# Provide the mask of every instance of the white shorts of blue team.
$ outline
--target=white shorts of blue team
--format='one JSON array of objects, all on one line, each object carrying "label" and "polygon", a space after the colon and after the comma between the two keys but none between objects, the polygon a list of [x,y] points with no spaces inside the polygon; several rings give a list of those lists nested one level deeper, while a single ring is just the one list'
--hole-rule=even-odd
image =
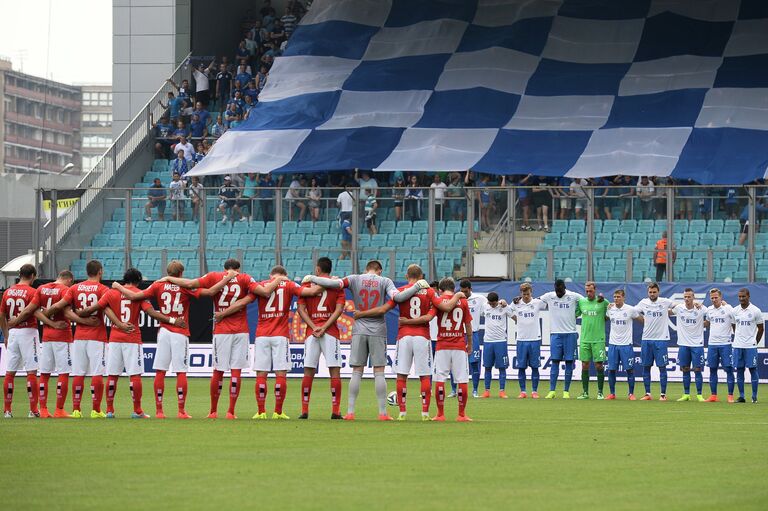
[{"label": "white shorts of blue team", "polygon": [[43,341],[42,346],[40,360],[40,370],[41,374],[49,374],[53,373],[62,374],[70,374],[72,370],[72,358],[71,347],[72,343],[68,342],[54,341]]},{"label": "white shorts of blue team", "polygon": [[440,350],[435,352],[434,365],[434,380],[437,382],[444,382],[450,378],[452,373],[454,382],[459,383],[468,383],[469,377],[468,357],[466,350],[452,349]]},{"label": "white shorts of blue team", "polygon": [[304,348],[304,367],[307,368],[317,369],[319,364],[320,357],[321,353],[325,359],[327,367],[341,367],[340,342],[337,338],[326,333],[320,338],[311,335],[305,339]]},{"label": "white shorts of blue team", "polygon": [[414,366],[416,376],[429,376],[432,374],[433,366],[431,343],[429,339],[419,336],[405,336],[397,340],[396,348],[395,369],[396,373],[406,375],[410,374],[411,367]]},{"label": "white shorts of blue team", "polygon": [[39,334],[37,328],[14,328],[9,331],[7,343],[7,371],[12,372],[16,372],[24,370],[28,372],[36,372],[39,367]]},{"label": "white shorts of blue team", "polygon": [[214,370],[221,371],[229,371],[232,369],[247,369],[249,366],[248,352],[249,348],[249,334],[245,333],[239,333],[235,334],[213,334],[213,360]]},{"label": "white shorts of blue team", "polygon": [[160,328],[157,337],[157,347],[153,366],[155,370],[169,371],[172,365],[174,373],[184,373],[188,372],[189,348],[189,341],[187,336],[176,332],[172,332],[164,328]]},{"label": "white shorts of blue team", "polygon": [[143,350],[141,344],[120,342],[110,342],[107,357],[107,375],[122,375],[123,369],[128,376],[139,375],[143,373]]},{"label": "white shorts of blue team", "polygon": [[102,376],[106,375],[106,362],[108,346],[106,342],[95,340],[74,340],[72,348],[72,376],[88,376],[90,377],[98,375]]},{"label": "white shorts of blue team", "polygon": [[289,342],[287,337],[281,336],[271,336],[269,337],[256,337],[254,344],[254,353],[253,370],[261,372],[288,371],[291,369]]}]

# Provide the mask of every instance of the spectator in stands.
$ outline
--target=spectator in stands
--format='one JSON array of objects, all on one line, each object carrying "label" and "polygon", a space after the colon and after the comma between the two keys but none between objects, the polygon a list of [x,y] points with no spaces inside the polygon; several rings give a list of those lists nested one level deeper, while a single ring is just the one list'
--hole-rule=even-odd
[{"label": "spectator in stands", "polygon": [[313,223],[319,221],[320,217],[320,210],[322,203],[322,190],[319,184],[317,177],[313,176],[310,181],[310,185],[307,196],[308,198],[308,206]]},{"label": "spectator in stands", "polygon": [[512,177],[509,182],[511,186],[520,186],[517,190],[518,201],[520,205],[522,217],[522,221],[521,230],[526,231],[530,231],[533,229],[530,225],[530,215],[532,202],[531,193],[531,189],[526,187],[529,185],[529,181],[532,176],[529,174],[525,176],[520,175]]},{"label": "spectator in stands", "polygon": [[400,222],[403,218],[403,210],[405,194],[405,182],[402,173],[396,176],[392,192],[392,196],[395,216],[395,221]]},{"label": "spectator in stands", "polygon": [[234,222],[235,218],[235,214],[242,215],[238,202],[239,196],[239,191],[234,185],[230,176],[228,175],[224,177],[224,183],[219,190],[219,194],[220,202],[218,208],[222,215],[221,223],[225,224],[229,219],[230,216]]},{"label": "spectator in stands", "polygon": [[350,259],[351,255],[352,230],[351,217],[341,219],[340,225],[341,235],[341,252],[339,260]]},{"label": "spectator in stands", "polygon": [[253,105],[255,105],[258,101],[259,89],[257,88],[257,84],[255,79],[251,79],[248,83],[248,87],[243,91],[244,98],[250,98]]},{"label": "spectator in stands", "polygon": [[275,10],[271,5],[271,1],[269,0],[264,0],[263,5],[259,12],[262,17],[263,18],[269,16],[275,16]]},{"label": "spectator in stands", "polygon": [[435,220],[440,221],[444,220],[444,208],[445,194],[448,186],[442,181],[439,174],[435,174],[433,178],[433,182],[430,186],[434,194]]},{"label": "spectator in stands", "polygon": [[285,36],[290,37],[295,29],[297,24],[298,20],[297,16],[293,12],[292,6],[288,5],[290,6],[286,6],[285,13],[280,20],[284,28]]},{"label": "spectator in stands", "polygon": [[178,174],[184,177],[189,170],[189,164],[185,156],[184,151],[185,150],[181,149],[177,151],[177,157],[171,165],[171,170],[173,174]]},{"label": "spectator in stands", "polygon": [[665,177],[660,176],[653,179],[652,181],[655,189],[654,210],[656,219],[666,219],[667,203],[667,186],[672,184],[670,179]]},{"label": "spectator in stands", "polygon": [[653,219],[654,213],[654,206],[655,192],[654,183],[646,176],[642,176],[636,188],[636,194],[640,201],[641,209],[641,215],[642,219]]},{"label": "spectator in stands", "polygon": [[452,220],[463,221],[465,216],[466,208],[464,185],[461,176],[458,172],[454,172],[451,176],[450,182],[447,188],[446,192]]},{"label": "spectator in stands", "polygon": [[207,129],[204,123],[202,122],[197,114],[192,115],[192,120],[190,124],[189,135],[193,138],[202,138],[207,136]]},{"label": "spectator in stands", "polygon": [[206,128],[211,122],[211,117],[210,113],[205,106],[201,101],[197,101],[193,112],[193,116],[196,115],[199,117],[200,123],[201,121]]},{"label": "spectator in stands", "polygon": [[243,114],[242,113],[243,120],[245,120],[249,118],[251,110],[255,106],[253,102],[252,101],[251,96],[245,96],[244,99],[244,103],[242,108]]},{"label": "spectator in stands", "polygon": [[281,20],[275,20],[272,31],[270,33],[270,38],[274,49],[278,49],[281,43],[285,40],[286,36],[286,32]]},{"label": "spectator in stands", "polygon": [[299,210],[298,221],[301,222],[304,218],[307,207],[305,203],[304,190],[306,186],[306,180],[304,176],[294,175],[285,196],[288,206],[289,220],[294,221],[294,207]]},{"label": "spectator in stands", "polygon": [[353,193],[349,188],[346,180],[343,184],[344,190],[339,194],[336,201],[339,208],[339,219],[341,223],[346,219],[351,222],[354,206],[356,199]]},{"label": "spectator in stands", "polygon": [[193,158],[193,160],[195,164],[199,164],[204,158],[206,155],[206,151],[204,143],[202,141],[197,144],[195,155],[194,153]]},{"label": "spectator in stands", "polygon": [[260,67],[259,71],[256,76],[255,79],[257,83],[257,88],[259,92],[263,90],[266,84],[268,76],[268,67],[265,65],[263,63]]},{"label": "spectator in stands", "polygon": [[691,186],[696,184],[692,179],[687,179],[685,180],[680,180],[673,184],[681,185],[676,190],[678,196],[676,202],[678,206],[677,218],[692,220],[694,212],[693,213],[694,199],[692,198],[695,194],[695,189]]},{"label": "spectator in stands", "polygon": [[213,138],[218,139],[227,129],[224,124],[222,118],[222,114],[217,114],[216,122],[212,124],[210,128],[209,133]]},{"label": "spectator in stands", "polygon": [[235,53],[235,59],[239,61],[241,59],[246,59],[250,57],[250,53],[247,48],[247,44],[245,39],[241,40]]},{"label": "spectator in stands", "polygon": [[174,171],[172,179],[169,185],[169,197],[171,201],[173,220],[178,221],[183,221],[183,216],[185,196],[185,183],[181,178],[180,173]]},{"label": "spectator in stands", "polygon": [[726,214],[728,219],[735,220],[738,218],[738,206],[737,187],[729,187],[726,191],[726,196],[724,202]]},{"label": "spectator in stands", "polygon": [[[738,242],[739,245],[743,245],[747,240],[750,227],[749,224],[749,210],[750,206],[748,202],[744,207],[739,218],[741,225],[741,231]],[[754,231],[758,233],[759,227],[759,219],[768,213],[768,204],[764,201],[760,201],[755,204],[756,223],[758,228]]]},{"label": "spectator in stands", "polygon": [[241,89],[247,85],[252,79],[252,76],[248,69],[248,67],[245,63],[245,59],[243,59],[238,67],[237,73],[235,77],[236,82],[238,82],[240,86],[239,89]]},{"label": "spectator in stands", "polygon": [[241,210],[246,207],[248,211],[248,218],[244,214],[240,221],[252,221],[253,218],[255,202],[258,196],[259,180],[258,175],[254,173],[251,173],[246,175],[244,182],[243,190],[241,195],[240,206]]},{"label": "spectator in stands", "polygon": [[188,139],[190,133],[185,124],[184,120],[179,120],[176,124],[176,128],[172,134],[173,138],[177,138],[179,139],[183,137]]},{"label": "spectator in stands", "polygon": [[180,85],[175,83],[171,78],[165,80],[168,83],[176,89],[178,93],[178,98],[184,99],[189,98],[191,94],[191,90],[189,86],[189,83],[187,79],[183,79]]},{"label": "spectator in stands", "polygon": [[378,204],[375,196],[370,189],[367,189],[367,197],[364,204],[365,220],[366,226],[370,235],[373,235],[378,233],[376,222]]},{"label": "spectator in stands", "polygon": [[493,206],[490,192],[488,189],[490,177],[488,174],[484,174],[481,179],[477,182],[477,186],[479,189],[477,193],[480,206],[479,208],[480,216],[480,228],[490,233],[490,218],[491,210]]},{"label": "spectator in stands", "polygon": [[[656,282],[661,282],[665,274],[667,267],[667,242],[667,231],[663,231],[660,239],[655,243],[654,257],[653,261],[656,267]],[[675,254],[673,251],[672,256],[673,263],[675,259]]]},{"label": "spectator in stands", "polygon": [[202,205],[204,196],[204,187],[197,176],[193,176],[191,179],[191,183],[189,186],[189,195],[192,208],[193,220],[198,221],[199,217],[200,206]]},{"label": "spectator in stands", "polygon": [[185,159],[189,162],[193,160],[194,152],[194,146],[188,142],[185,136],[179,137],[179,142],[173,145],[172,149],[176,155],[179,150],[183,151]]},{"label": "spectator in stands", "polygon": [[421,220],[421,202],[423,198],[423,193],[422,189],[419,185],[417,174],[411,174],[405,193],[405,199],[406,209],[410,221],[416,221]]},{"label": "spectator in stands", "polygon": [[157,208],[158,212],[158,217],[160,221],[164,221],[164,215],[167,195],[164,186],[159,178],[155,178],[152,185],[148,190],[148,200],[145,206],[145,219],[148,223],[152,221],[152,208]]},{"label": "spectator in stands", "polygon": [[632,215],[632,206],[634,199],[635,189],[632,185],[632,178],[629,176],[624,176],[618,175],[614,180],[614,184],[620,188],[613,191],[619,198],[617,202],[622,209],[622,219],[629,219]]},{"label": "spectator in stands", "polygon": [[612,219],[612,209],[615,202],[613,198],[612,191],[609,187],[612,184],[610,178],[606,177],[601,177],[593,180],[593,183],[596,187],[594,191],[595,205],[595,218],[599,219],[610,220]]},{"label": "spectator in stands", "polygon": [[555,198],[555,203],[559,205],[559,210],[556,216],[553,213],[553,219],[556,217],[562,220],[566,220],[570,219],[571,213],[571,207],[572,201],[570,193],[570,185],[573,180],[565,177],[556,180],[557,186],[552,188],[553,195]]},{"label": "spectator in stands", "polygon": [[225,114],[224,112],[225,125],[227,129],[234,128],[239,124],[240,118],[239,110],[236,103],[232,102],[228,104]]},{"label": "spectator in stands", "polygon": [[260,207],[263,221],[273,221],[273,208],[274,188],[277,186],[274,180],[272,179],[271,174],[261,174],[259,181],[259,195]]},{"label": "spectator in stands", "polygon": [[228,71],[225,63],[221,63],[219,67],[219,71],[215,78],[216,82],[216,94],[217,102],[221,112],[223,110],[228,101],[231,96],[232,82],[232,74]]},{"label": "spectator in stands", "polygon": [[535,208],[538,225],[538,230],[543,230],[549,233],[549,227],[548,223],[549,217],[549,210],[552,200],[552,196],[550,192],[550,188],[551,183],[549,179],[542,176],[533,179],[531,192],[533,207]]},{"label": "spectator in stands", "polygon": [[210,77],[215,68],[215,59],[213,59],[207,67],[201,62],[197,68],[193,70],[193,76],[196,85],[195,100],[203,105],[204,108],[207,108],[210,102]]},{"label": "spectator in stands", "polygon": [[171,123],[175,123],[180,118],[181,114],[181,110],[184,104],[184,100],[181,98],[177,98],[171,90],[167,94],[167,101],[164,105],[161,100],[158,100],[158,104],[164,109],[169,110],[168,115],[170,119]]},{"label": "spectator in stands", "polygon": [[585,213],[588,207],[588,197],[586,188],[589,184],[588,180],[583,178],[573,179],[569,187],[569,195],[574,199],[574,214],[576,219],[582,219],[582,213]]},{"label": "spectator in stands", "polygon": [[360,188],[360,199],[363,203],[367,198],[369,193],[375,196],[377,195],[378,187],[377,181],[372,177],[370,173],[366,171],[360,172],[359,169],[355,169],[354,178],[357,182]]}]

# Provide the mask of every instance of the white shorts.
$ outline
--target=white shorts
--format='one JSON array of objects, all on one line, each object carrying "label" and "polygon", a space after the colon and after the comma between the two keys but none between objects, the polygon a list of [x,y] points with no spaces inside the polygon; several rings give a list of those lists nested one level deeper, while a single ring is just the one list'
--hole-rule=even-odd
[{"label": "white shorts", "polygon": [[326,334],[319,339],[311,335],[306,338],[304,346],[304,367],[316,369],[318,368],[321,353],[324,355],[327,367],[341,367],[340,343],[337,338],[326,333]]},{"label": "white shorts", "polygon": [[395,363],[395,369],[396,373],[406,375],[410,374],[411,366],[415,366],[415,374],[418,376],[429,376],[432,374],[433,366],[431,343],[427,338],[418,336],[405,336],[397,341],[397,347]]},{"label": "white shorts", "polygon": [[72,376],[87,376],[106,375],[107,342],[94,340],[75,340],[72,349]]},{"label": "white shorts", "polygon": [[187,336],[174,332],[172,332],[164,328],[160,328],[157,337],[157,346],[153,366],[156,370],[169,371],[171,362],[175,373],[184,373],[188,372],[189,346],[189,341]]},{"label": "white shorts", "polygon": [[141,344],[132,343],[112,342],[109,346],[107,358],[107,375],[121,375],[125,369],[126,374],[130,376],[143,374],[143,350]]},{"label": "white shorts", "polygon": [[218,371],[228,371],[232,369],[248,369],[248,364],[249,334],[245,333],[240,333],[236,334],[213,334],[214,369]]},{"label": "white shorts", "polygon": [[9,331],[7,347],[7,371],[14,372],[25,370],[29,372],[36,372],[39,367],[39,334],[37,329],[31,328],[14,328]]},{"label": "white shorts", "polygon": [[58,373],[59,374],[70,374],[72,369],[71,343],[58,341],[47,341],[42,343],[42,347],[40,359],[40,372],[44,374]]},{"label": "white shorts", "polygon": [[254,344],[254,357],[253,370],[265,372],[274,371],[290,371],[291,367],[289,344],[288,338],[281,336],[274,336],[270,337],[257,337]]},{"label": "white shorts", "polygon": [[468,383],[469,378],[468,361],[468,357],[466,351],[462,350],[440,350],[435,352],[434,367],[434,380],[438,382],[444,382],[449,379],[451,374],[453,374],[453,378],[456,383]]}]

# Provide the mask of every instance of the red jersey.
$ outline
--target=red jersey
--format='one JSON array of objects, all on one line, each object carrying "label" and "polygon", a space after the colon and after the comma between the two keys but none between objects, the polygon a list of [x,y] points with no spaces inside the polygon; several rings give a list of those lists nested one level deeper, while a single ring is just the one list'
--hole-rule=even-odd
[{"label": "red jersey", "polygon": [[[248,290],[250,285],[255,282],[249,275],[241,273],[234,276],[214,298],[214,312],[221,312],[228,308],[234,303],[248,294]],[[244,309],[223,319],[221,322],[215,322],[213,334],[226,334],[249,333],[249,329],[247,321],[247,311],[245,307]],[[225,277],[226,272],[210,272],[197,280],[202,288],[207,288],[212,287]]]},{"label": "red jersey", "polygon": [[[462,350],[466,350],[466,341],[465,324],[469,324],[471,333],[471,323],[472,319],[467,300],[463,297],[454,308],[448,312],[440,312],[438,316],[438,334],[436,350],[444,350],[449,349]],[[442,295],[436,298],[444,303],[449,302],[453,295]]]},{"label": "red jersey", "polygon": [[[300,297],[301,286],[292,281],[282,281],[279,285],[268,298],[258,297],[258,305],[259,311],[257,328],[256,329],[256,337],[273,337],[278,336],[289,337],[289,313],[293,296]],[[257,283],[255,281],[250,287],[251,293],[258,287],[262,287],[270,283],[271,279]]]},{"label": "red jersey", "polygon": [[[109,341],[117,343],[131,343],[142,344],[139,318],[140,320],[140,311],[152,308],[151,304],[148,300],[132,301],[126,298],[118,291],[114,289],[110,289],[98,302],[99,308],[103,309],[108,306],[119,318],[121,322],[134,325],[134,329],[130,334],[113,327],[111,330]],[[141,290],[134,286],[124,286],[134,292],[140,292]]]},{"label": "red jersey", "polygon": [[[320,326],[326,323],[335,311],[338,304],[345,305],[345,293],[343,289],[325,289],[321,295],[306,297],[299,297],[298,303],[306,305],[307,312],[315,325]],[[340,333],[335,322],[326,330],[328,334],[338,339],[340,337]],[[311,284],[307,283],[302,287],[311,287]]]},{"label": "red jersey", "polygon": [[[39,307],[48,308],[57,303],[64,297],[69,288],[64,285],[53,282],[38,287],[33,303],[36,303]],[[43,329],[42,341],[72,342],[73,339],[71,327],[64,329],[56,329],[46,326]],[[52,321],[64,321],[69,323],[62,310],[53,316]]]},{"label": "red jersey", "polygon": [[[19,315],[34,299],[36,295],[36,290],[31,286],[24,284],[16,284],[9,288],[4,292],[0,306],[0,313],[5,315],[9,320]],[[14,328],[22,329],[27,328],[37,328],[37,319],[32,315]]]},{"label": "red jersey", "polygon": [[[433,302],[440,303],[432,288],[427,288],[419,291],[407,301],[398,304],[391,299],[387,302],[391,307],[399,306],[399,317],[407,319],[416,319],[429,313],[436,315],[437,311],[433,305]],[[397,339],[407,336],[415,336],[430,339],[429,327],[429,323],[418,325],[399,325]],[[409,284],[398,288],[398,292],[404,291],[414,284]]]},{"label": "red jersey", "polygon": [[[97,304],[102,297],[108,292],[110,288],[99,282],[91,281],[84,281],[70,287],[63,297],[65,301],[76,309],[83,309]],[[107,342],[107,335],[103,311],[99,310],[91,316],[98,318],[99,324],[96,326],[89,326],[78,324],[75,328],[74,340],[91,340]]]},{"label": "red jersey", "polygon": [[[199,298],[200,294],[200,289],[189,290],[168,282],[159,282],[154,283],[143,292],[145,296],[155,298],[161,313],[175,319],[183,319],[186,324],[189,325],[189,309],[190,297]],[[190,334],[188,326],[184,328],[166,323],[162,323],[160,328],[189,337]]]}]

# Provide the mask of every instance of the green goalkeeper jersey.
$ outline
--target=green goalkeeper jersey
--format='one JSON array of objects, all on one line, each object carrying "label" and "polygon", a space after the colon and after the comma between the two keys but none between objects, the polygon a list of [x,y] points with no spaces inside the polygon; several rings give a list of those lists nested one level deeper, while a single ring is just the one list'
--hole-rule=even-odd
[{"label": "green goalkeeper jersey", "polygon": [[605,342],[605,333],[606,315],[609,303],[606,299],[599,303],[597,296],[593,301],[585,297],[578,300],[578,305],[576,314],[582,316],[581,339],[582,342]]}]

